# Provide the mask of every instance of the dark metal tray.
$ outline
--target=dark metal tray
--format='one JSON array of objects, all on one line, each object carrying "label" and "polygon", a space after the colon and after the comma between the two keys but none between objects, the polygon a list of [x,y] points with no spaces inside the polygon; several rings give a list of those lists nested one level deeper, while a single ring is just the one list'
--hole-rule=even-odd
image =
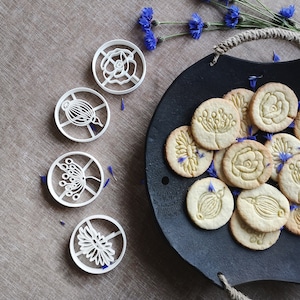
[{"label": "dark metal tray", "polygon": [[228,224],[217,230],[211,231],[205,231],[193,225],[186,212],[185,201],[187,190],[197,179],[208,176],[207,172],[198,178],[188,179],[178,176],[169,168],[164,155],[164,145],[167,137],[172,130],[182,125],[189,125],[194,111],[201,102],[213,97],[221,97],[231,89],[241,87],[250,88],[248,79],[250,75],[262,76],[257,82],[257,87],[265,83],[273,81],[286,84],[294,90],[296,94],[300,96],[300,60],[272,63],[257,63],[234,58],[226,55],[221,57],[216,65],[210,66],[214,55],[210,55],[196,63],[183,72],[171,85],[165,93],[156,109],[148,129],[146,140],[145,162],[146,166],[146,183],[154,213],[160,228],[172,247],[176,250],[181,257],[218,285],[222,285],[217,277],[218,272],[223,273],[232,285],[261,280],[274,280],[300,283],[299,255],[300,243],[300,237],[292,234],[283,229],[280,237],[276,244],[264,251],[255,251],[244,248],[235,242],[230,233]]}]

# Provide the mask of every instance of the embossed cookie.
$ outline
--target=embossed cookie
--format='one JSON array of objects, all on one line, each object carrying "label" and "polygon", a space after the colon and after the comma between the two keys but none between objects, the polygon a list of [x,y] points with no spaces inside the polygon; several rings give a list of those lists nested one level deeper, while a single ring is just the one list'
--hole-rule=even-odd
[{"label": "embossed cookie", "polygon": [[192,184],[188,191],[186,199],[187,211],[190,217],[195,224],[201,228],[209,230],[217,229],[221,227],[226,224],[229,220],[233,212],[234,204],[234,200],[231,192],[227,186],[220,180],[212,177],[206,177],[206,178],[198,180]]},{"label": "embossed cookie", "polygon": [[181,126],[172,131],[166,141],[165,150],[167,160],[171,168],[178,174],[184,177],[195,177],[200,175],[206,171],[210,164],[212,160],[213,156],[213,152],[199,147],[194,140],[190,130],[190,126]]},{"label": "embossed cookie", "polygon": [[271,176],[272,180],[278,182],[278,174],[281,170],[286,161],[294,155],[300,152],[300,140],[290,134],[286,133],[277,133],[272,136],[271,140],[265,141],[265,145],[270,151],[272,155],[273,161],[273,168]]},{"label": "embossed cookie", "polygon": [[297,235],[300,235],[300,207],[295,205],[292,205],[290,215],[286,224],[285,223],[285,228],[291,232]]},{"label": "embossed cookie", "polygon": [[234,211],[230,221],[230,227],[232,234],[236,241],[245,247],[254,250],[264,250],[269,248],[274,245],[280,236],[281,230],[277,230],[272,232],[261,232],[254,229],[245,223],[239,215],[237,211]]},{"label": "embossed cookie", "polygon": [[234,104],[234,105],[237,109],[240,115],[241,126],[240,129],[238,138],[239,137],[246,137],[250,135],[255,134],[258,130],[258,128],[252,124],[251,120],[248,113],[249,105],[253,95],[254,95],[254,92],[250,90],[243,88],[238,88],[232,90],[223,96],[224,99],[229,101]]},{"label": "embossed cookie", "polygon": [[278,181],[279,187],[282,192],[290,201],[295,203],[300,204],[300,154],[296,154],[287,161],[280,172],[278,177]]},{"label": "embossed cookie", "polygon": [[296,117],[298,109],[298,100],[295,94],[292,89],[282,83],[270,82],[260,87],[255,93],[251,100],[249,109],[249,113],[252,123],[260,129],[264,131],[273,133],[278,132],[288,127]]},{"label": "embossed cookie", "polygon": [[232,144],[238,136],[240,128],[240,119],[238,110],[230,102],[220,98],[211,98],[201,103],[195,111],[192,118],[191,125],[192,133],[196,142],[204,148],[211,150],[217,150],[225,148]]},{"label": "embossed cookie", "polygon": [[263,184],[257,188],[250,190],[243,190],[239,195],[236,202],[238,212],[244,222],[252,228],[258,231],[265,232],[269,232],[279,230],[287,221],[289,217],[290,211],[290,205],[288,200],[278,189],[273,186],[269,184]]},{"label": "embossed cookie", "polygon": [[223,168],[223,158],[227,150],[227,148],[219,150],[218,150],[214,152],[213,160],[214,164],[214,167],[218,178],[224,182],[225,184],[230,186],[231,184],[227,179],[224,173]]},{"label": "embossed cookie", "polygon": [[236,143],[230,146],[226,152],[223,159],[223,171],[228,181],[234,186],[245,189],[251,189],[255,188],[264,183],[270,178],[272,172],[273,164],[272,157],[270,152],[265,146],[258,142],[253,140],[244,140],[244,141]]},{"label": "embossed cookie", "polygon": [[300,139],[300,110],[297,114],[297,115],[294,121],[294,133],[297,138]]}]

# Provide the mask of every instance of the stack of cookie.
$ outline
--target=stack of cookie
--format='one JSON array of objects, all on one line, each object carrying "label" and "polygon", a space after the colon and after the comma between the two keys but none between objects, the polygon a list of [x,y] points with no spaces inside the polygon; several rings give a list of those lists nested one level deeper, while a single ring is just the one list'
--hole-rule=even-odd
[{"label": "stack of cookie", "polygon": [[[217,229],[229,222],[233,237],[245,247],[256,250],[264,250],[273,245],[279,237],[283,226],[295,234],[300,234],[300,208],[296,205],[300,204],[300,113],[298,113],[298,99],[292,89],[281,83],[270,82],[262,86],[255,92],[242,88],[235,89],[229,92],[221,98],[211,98],[201,103],[196,109],[189,125],[182,126],[171,132],[166,142],[166,158],[171,168],[178,174],[184,177],[199,177],[188,190],[186,199],[187,211],[192,221],[200,228],[210,230]],[[283,131],[294,122],[295,124],[294,135]],[[238,196],[235,201],[233,195],[237,192]]]}]

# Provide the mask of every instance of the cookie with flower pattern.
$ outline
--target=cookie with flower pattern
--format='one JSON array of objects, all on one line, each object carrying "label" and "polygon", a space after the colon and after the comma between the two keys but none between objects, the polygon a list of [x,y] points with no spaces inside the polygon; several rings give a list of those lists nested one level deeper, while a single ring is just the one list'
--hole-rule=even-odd
[{"label": "cookie with flower pattern", "polygon": [[263,131],[274,133],[282,131],[290,125],[296,117],[298,109],[298,99],[296,95],[293,90],[286,85],[281,83],[273,82],[269,82],[260,87],[254,94],[250,103],[249,112],[250,117],[253,124]]},{"label": "cookie with flower pattern", "polygon": [[278,179],[278,181],[279,187],[283,194],[292,202],[298,204],[300,204],[300,154],[296,154],[287,160],[279,174]]},{"label": "cookie with flower pattern", "polygon": [[289,217],[290,211],[290,205],[288,199],[275,187],[269,184],[264,184],[254,189],[248,190],[243,190],[239,195],[236,202],[237,210],[243,221],[247,224],[252,228],[258,231],[265,232],[270,232],[278,230],[285,225]]},{"label": "cookie with flower pattern", "polygon": [[254,92],[245,88],[238,88],[230,91],[223,96],[224,99],[229,101],[234,104],[234,105],[237,109],[239,111],[241,124],[239,135],[240,138],[249,136],[250,135],[255,134],[258,130],[258,128],[252,124],[251,120],[248,113],[250,103],[252,98],[254,94]]},{"label": "cookie with flower pattern", "polygon": [[270,140],[266,141],[264,145],[269,149],[272,155],[273,161],[273,168],[271,176],[272,180],[278,182],[278,175],[286,161],[294,155],[300,153],[300,140],[294,136],[290,134],[286,133],[279,133],[272,135]]},{"label": "cookie with flower pattern", "polygon": [[294,234],[299,235],[300,235],[300,207],[296,205],[291,205],[291,210],[290,215],[286,224],[285,223],[285,228]]},{"label": "cookie with flower pattern", "polygon": [[186,199],[187,211],[192,221],[198,226],[203,229],[212,230],[220,228],[227,223],[232,215],[234,207],[234,201],[233,196],[229,188],[220,180],[213,177],[206,177],[206,178],[198,180],[192,184],[188,191]]},{"label": "cookie with flower pattern", "polygon": [[239,214],[237,210],[235,210],[230,220],[230,229],[232,234],[236,241],[245,247],[254,250],[264,250],[269,248],[275,244],[280,236],[281,230],[278,230],[270,232],[264,232],[258,231],[252,228],[243,221]]},{"label": "cookie with flower pattern", "polygon": [[269,150],[262,144],[256,141],[252,140],[244,140],[244,141],[235,143],[229,147],[224,156],[223,161],[223,171],[228,181],[234,186],[245,189],[251,189],[255,188],[268,181],[271,175],[273,167],[273,163],[272,156]]},{"label": "cookie with flower pattern", "polygon": [[199,176],[205,172],[211,163],[213,156],[213,152],[208,150],[204,149],[197,144],[194,139],[191,132],[190,126],[185,125],[177,128],[172,131],[168,137],[166,141],[165,148],[166,158],[170,167],[179,175],[189,178]]},{"label": "cookie with flower pattern", "polygon": [[191,125],[192,133],[196,142],[202,147],[211,150],[217,150],[225,148],[235,142],[239,134],[240,126],[240,117],[238,111],[233,104],[226,100],[221,98],[211,98],[201,103],[195,111],[192,118]]}]

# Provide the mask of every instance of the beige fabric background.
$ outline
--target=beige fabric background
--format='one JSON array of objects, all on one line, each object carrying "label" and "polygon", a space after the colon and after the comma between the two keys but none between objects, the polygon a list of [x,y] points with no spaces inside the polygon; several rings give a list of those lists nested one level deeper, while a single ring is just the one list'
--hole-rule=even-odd
[{"label": "beige fabric background", "polygon": [[[141,29],[135,23],[143,6],[153,6],[156,18],[162,20],[187,20],[193,12],[199,12],[205,21],[213,21],[219,17],[215,9],[197,0],[121,1],[38,0],[32,1],[0,0],[0,32],[1,54],[0,58],[1,114],[1,178],[0,289],[0,299],[209,299],[227,299],[227,294],[186,263],[169,245],[157,225],[147,196],[146,187],[141,182],[144,178],[144,152],[145,136],[151,117],[163,94],[175,78],[189,66],[212,52],[213,46],[231,36],[232,32],[205,32],[198,42],[187,37],[170,40],[151,53],[146,51],[143,45]],[[45,175],[53,161],[62,154],[75,150],[87,152],[99,159],[108,178],[107,166],[112,165],[119,181],[111,180],[98,199],[86,207],[72,209],[61,206],[52,199],[45,186],[40,183],[40,175]],[[104,275],[89,275],[79,270],[71,260],[68,248],[69,238],[76,225],[84,218],[93,214],[106,214],[118,220],[125,229],[128,239],[128,246],[124,259],[116,269]],[[124,96],[125,110],[120,109],[120,97],[103,92],[94,81],[91,71],[91,61],[96,50],[105,42],[116,38],[126,39],[135,43],[144,51],[147,62],[147,73],[143,84],[134,92]],[[58,99],[68,90],[81,86],[92,88],[100,92],[109,103],[111,111],[111,123],[106,133],[99,139],[91,143],[80,144],[70,141],[60,134],[54,123],[53,112]],[[230,51],[230,55],[254,61],[272,62],[273,50],[284,60],[299,59],[299,49],[285,41],[268,40],[244,44]],[[253,299],[300,299],[300,288],[298,284],[275,282],[253,282],[241,285],[238,289]],[[265,0],[266,4],[278,10],[288,2]],[[294,16],[300,21],[300,8]],[[65,227],[60,224],[60,220],[65,220]],[[248,272],[239,269],[237,265],[237,272]],[[164,32],[174,32],[167,28]]]}]

